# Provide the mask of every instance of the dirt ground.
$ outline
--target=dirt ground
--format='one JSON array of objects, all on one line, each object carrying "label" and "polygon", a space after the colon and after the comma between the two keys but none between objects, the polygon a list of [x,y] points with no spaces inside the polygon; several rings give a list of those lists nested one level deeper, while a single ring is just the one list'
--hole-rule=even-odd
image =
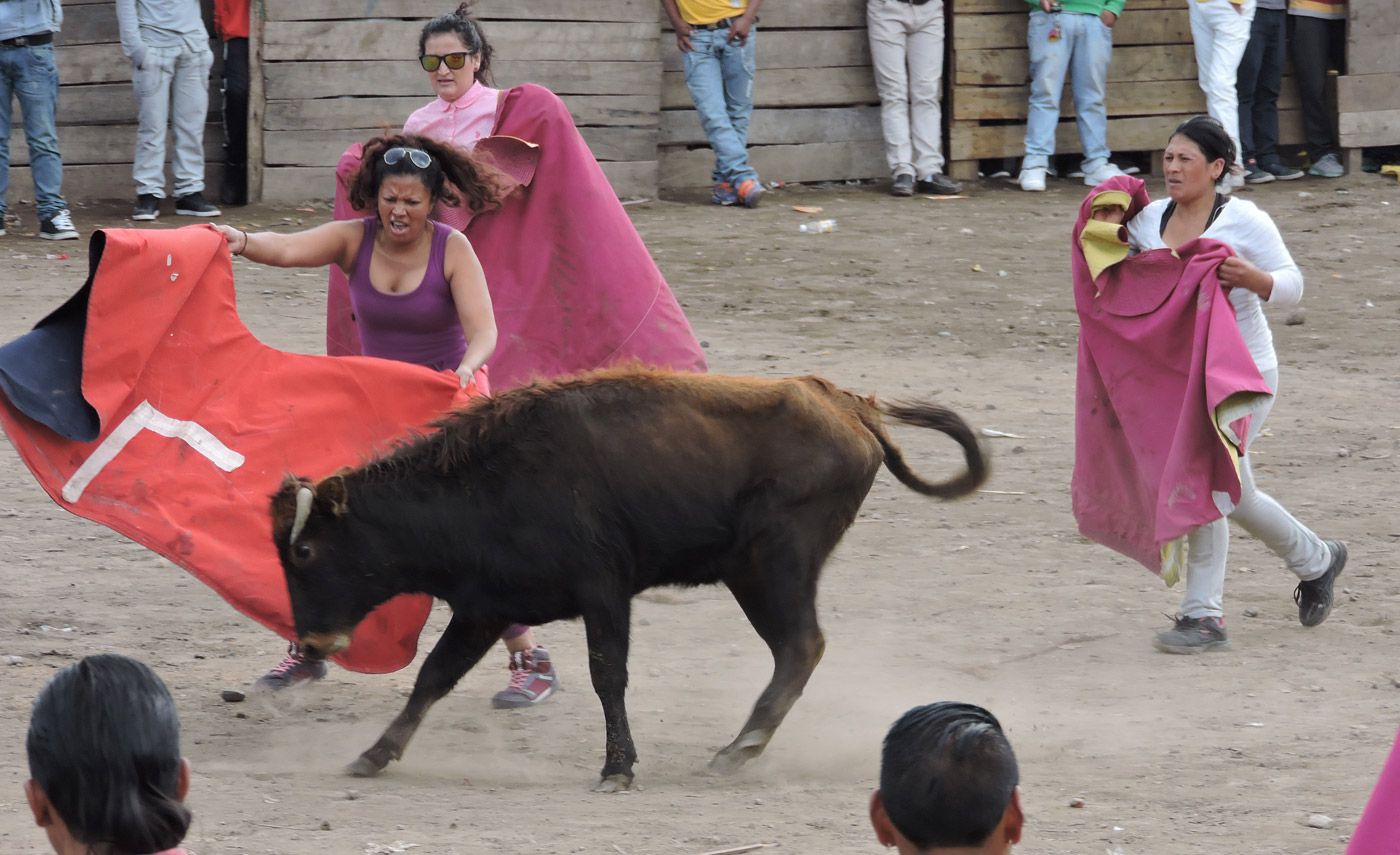
[{"label": "dirt ground", "polygon": [[[1284,324],[1292,309],[1270,313],[1283,369],[1281,399],[1256,453],[1259,483],[1325,536],[1347,539],[1352,554],[1332,619],[1312,631],[1297,624],[1291,575],[1256,543],[1236,532],[1226,599],[1233,651],[1200,657],[1164,657],[1149,644],[1180,598],[1139,567],[1077,536],[1069,505],[1076,325],[1068,281],[1067,234],[1084,187],[1061,181],[1043,196],[987,181],[960,200],[892,200],[878,186],[787,187],[754,211],[712,208],[700,195],[628,208],[687,310],[717,372],[766,375],[820,373],[853,390],[946,402],[980,427],[1017,435],[988,439],[995,472],[985,494],[945,506],[914,495],[884,473],[826,571],[820,600],[828,654],[767,753],[732,779],[701,774],[712,752],[732,738],[769,674],[771,660],[731,599],[719,590],[660,592],[637,603],[628,707],[641,757],[635,792],[607,797],[589,792],[601,762],[603,729],[578,622],[542,628],[566,689],[539,710],[493,712],[487,699],[505,683],[505,654],[496,651],[433,711],[403,760],[375,780],[352,780],[341,772],[398,711],[417,668],[379,677],[334,670],[326,680],[273,702],[223,703],[220,689],[245,685],[280,657],[283,644],[182,571],[102,527],[68,515],[46,499],[8,444],[0,444],[0,746],[0,852],[47,852],[23,805],[24,736],[30,699],[54,670],[92,652],[121,651],[153,664],[176,694],[193,768],[191,849],[200,855],[247,853],[698,853],[763,842],[789,853],[879,852],[864,815],[885,728],[909,706],[942,698],[979,702],[1002,717],[1021,762],[1028,853],[1341,853],[1400,722],[1400,530],[1395,493],[1400,447],[1400,187],[1382,178],[1279,183],[1243,192],[1273,213],[1308,279],[1301,324]],[[0,341],[17,337],[83,282],[86,243],[48,244],[12,232],[0,241]],[[265,342],[290,351],[321,351],[325,276],[261,268],[236,261],[242,316]],[[959,462],[954,448],[925,431],[896,430],[916,471],[942,478]],[[328,213],[248,207],[225,219],[243,227],[318,223]],[[833,234],[801,235],[792,205],[819,206],[840,225]],[[76,208],[79,228],[128,227],[123,207]],[[1307,827],[1310,814],[1332,817],[1330,829]]]}]

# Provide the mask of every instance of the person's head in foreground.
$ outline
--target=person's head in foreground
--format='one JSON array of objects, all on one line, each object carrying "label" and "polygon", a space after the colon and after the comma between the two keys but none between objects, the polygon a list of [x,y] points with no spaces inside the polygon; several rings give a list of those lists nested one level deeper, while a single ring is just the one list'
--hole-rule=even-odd
[{"label": "person's head in foreground", "polygon": [[192,816],[183,802],[189,786],[190,766],[180,755],[178,719],[172,697],[163,682],[146,665],[121,655],[105,654],[88,657],[56,674],[41,691],[33,706],[26,744],[31,777],[24,789],[36,822],[44,830],[58,855],[148,855],[172,850],[185,838]]},{"label": "person's head in foreground", "polygon": [[930,855],[948,853],[1008,853],[1021,837],[1024,818],[1020,804],[1017,761],[997,719],[984,708],[965,703],[942,702],[910,709],[891,728],[884,741],[879,787],[870,798],[870,817],[878,839],[885,847],[896,847],[901,855]]}]

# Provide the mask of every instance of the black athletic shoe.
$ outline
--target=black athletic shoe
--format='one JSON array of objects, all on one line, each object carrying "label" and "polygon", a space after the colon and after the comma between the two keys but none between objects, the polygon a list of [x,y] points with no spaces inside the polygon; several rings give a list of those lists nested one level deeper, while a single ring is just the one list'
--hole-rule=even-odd
[{"label": "black athletic shoe", "polygon": [[916,187],[917,191],[922,194],[945,195],[955,195],[962,192],[963,188],[961,183],[941,173],[936,173],[918,181]]},{"label": "black athletic shoe", "polygon": [[1304,627],[1314,627],[1324,622],[1330,613],[1334,601],[1333,592],[1335,580],[1342,572],[1347,560],[1348,554],[1346,544],[1340,541],[1324,541],[1332,557],[1327,570],[1323,575],[1313,580],[1301,581],[1295,590],[1294,599],[1299,609],[1299,620]]},{"label": "black athletic shoe", "polygon": [[218,207],[206,201],[200,192],[196,192],[177,198],[176,203],[176,214],[183,216],[208,217],[216,217],[221,216],[222,212]]},{"label": "black athletic shoe", "polygon": [[1265,161],[1258,164],[1260,169],[1274,176],[1277,180],[1284,181],[1296,180],[1304,177],[1304,172],[1299,169],[1285,165],[1280,161]]},{"label": "black athletic shoe", "polygon": [[891,189],[891,195],[898,197],[911,197],[914,193],[915,183],[915,179],[913,175],[908,173],[902,173],[894,177]]},{"label": "black athletic shoe", "polygon": [[130,219],[137,221],[152,221],[158,218],[160,214],[160,199],[152,194],[139,194]]},{"label": "black athletic shoe", "polygon": [[40,239],[55,240],[71,240],[79,238],[79,233],[74,226],[69,209],[64,209],[57,212],[49,218],[41,221],[39,235]]},{"label": "black athletic shoe", "polygon": [[1173,654],[1195,654],[1207,651],[1227,648],[1229,643],[1222,617],[1207,617],[1198,618],[1178,617],[1174,619],[1174,627],[1157,635],[1153,645],[1160,651]]}]

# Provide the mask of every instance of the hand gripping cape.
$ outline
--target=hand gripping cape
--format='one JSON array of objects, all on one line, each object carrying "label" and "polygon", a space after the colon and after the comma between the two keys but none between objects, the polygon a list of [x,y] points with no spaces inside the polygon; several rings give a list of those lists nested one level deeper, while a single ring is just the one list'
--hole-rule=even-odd
[{"label": "hand gripping cape", "polygon": [[[390,360],[296,355],[260,344],[237,316],[230,260],[222,235],[206,225],[167,231],[109,230],[92,234],[89,278],[81,290],[27,334],[0,347],[0,422],[28,468],[56,503],[79,516],[104,524],[185,568],[245,614],[290,639],[294,634],[285,581],[272,540],[269,501],[287,471],[319,478],[380,450],[448,410],[463,394],[454,374]],[[410,663],[432,601],[416,594],[395,598],[366,618],[337,662],[354,670],[387,673]]]},{"label": "hand gripping cape", "polygon": [[1239,457],[1244,453],[1250,415],[1271,394],[1244,342],[1216,268],[1232,251],[1218,240],[1198,239],[1173,250],[1156,249],[1129,256],[1122,227],[1090,218],[1096,202],[1123,205],[1132,218],[1149,202],[1143,181],[1125,175],[1099,185],[1084,199],[1072,235],[1072,263],[1075,301],[1080,320],[1075,419],[1075,460],[1071,486],[1073,510],[1082,534],[1139,562],[1173,585],[1185,565],[1185,534],[1228,513],[1240,499]]},{"label": "hand gripping cape", "polygon": [[[492,136],[478,143],[518,185],[497,208],[467,218],[447,207],[437,216],[465,232],[483,266],[494,307],[499,334],[498,346],[490,361],[492,385],[499,390],[514,388],[536,378],[579,372],[632,360],[648,365],[688,371],[705,371],[706,359],[683,312],[561,100],[547,89],[528,83],[501,94]],[[344,274],[332,266],[328,291],[327,352],[332,355],[361,353]],[[361,165],[359,145],[347,149],[337,169],[335,216],[341,220],[365,216],[350,206],[346,193],[348,178]],[[520,140],[532,147],[533,158],[522,158]]]}]

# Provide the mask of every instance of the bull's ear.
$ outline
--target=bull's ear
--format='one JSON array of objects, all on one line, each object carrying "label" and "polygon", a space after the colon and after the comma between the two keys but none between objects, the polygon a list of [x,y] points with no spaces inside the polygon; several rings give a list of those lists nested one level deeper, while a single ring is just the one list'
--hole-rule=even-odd
[{"label": "bull's ear", "polygon": [[317,502],[324,502],[336,517],[344,516],[348,511],[348,487],[343,476],[339,474],[335,474],[324,479],[316,485],[314,490]]},{"label": "bull's ear", "polygon": [[294,524],[297,511],[297,492],[304,487],[315,489],[309,479],[287,473],[277,492],[271,496],[271,513],[274,538],[279,541],[287,538]]}]

